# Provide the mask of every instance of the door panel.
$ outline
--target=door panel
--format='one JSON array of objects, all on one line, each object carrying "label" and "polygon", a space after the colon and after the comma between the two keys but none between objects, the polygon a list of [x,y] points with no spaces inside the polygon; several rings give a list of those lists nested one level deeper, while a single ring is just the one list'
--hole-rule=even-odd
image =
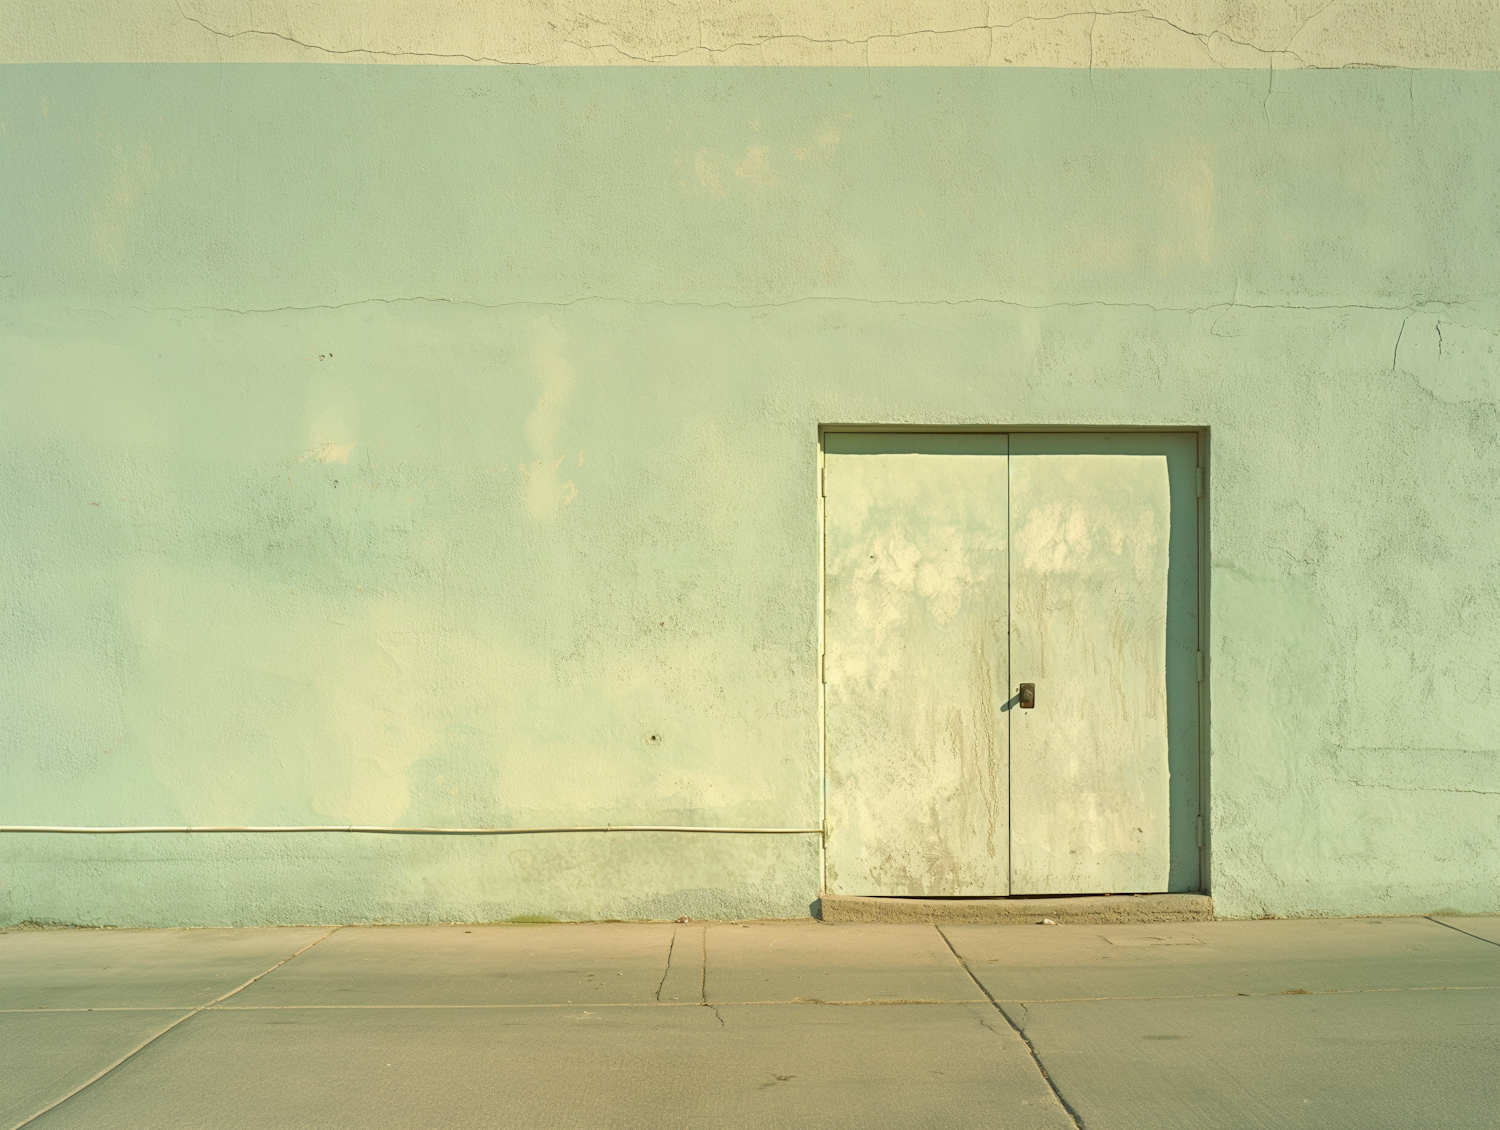
[{"label": "door panel", "polygon": [[1011,891],[1020,895],[1196,889],[1197,849],[1191,838],[1197,810],[1197,624],[1196,437],[1188,433],[1015,434],[1010,445],[1010,657],[1013,683],[1035,683],[1036,708],[1010,710]]},{"label": "door panel", "polygon": [[1007,697],[1007,441],[1004,435],[829,434],[825,438],[825,682],[827,785],[826,883],[830,893],[909,896],[1006,894],[1009,871],[1005,704]]}]

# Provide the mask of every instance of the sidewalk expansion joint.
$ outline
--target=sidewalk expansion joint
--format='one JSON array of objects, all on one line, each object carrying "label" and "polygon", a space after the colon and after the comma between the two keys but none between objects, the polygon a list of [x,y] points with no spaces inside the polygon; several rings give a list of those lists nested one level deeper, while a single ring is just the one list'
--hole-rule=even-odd
[{"label": "sidewalk expansion joint", "polygon": [[940,925],[934,927],[964,971],[985,996],[994,1010],[1002,1016],[1010,1028],[1023,1043],[1039,1072],[1059,1104],[1079,1130],[1083,1130],[1084,1125],[1082,1118],[1065,1099],[1043,1063],[1035,1047],[1022,1028],[1015,1023],[989,991],[974,975],[967,962],[959,953]]},{"label": "sidewalk expansion joint", "polygon": [[595,1009],[630,1008],[811,1006],[828,1007],[880,1007],[887,1006],[988,1004],[992,999],[984,997],[964,998],[885,998],[854,1000],[835,1000],[820,998],[795,997],[782,999],[694,1001],[616,1001],[520,1002],[470,1003],[410,1003],[243,1005],[230,1004],[211,1006],[213,1011],[300,1011],[377,1010],[575,1010],[582,1005]]},{"label": "sidewalk expansion joint", "polygon": [[14,1125],[10,1130],[19,1130],[67,1101],[91,1086],[165,1035],[201,1013],[230,998],[318,944],[339,930],[341,926],[334,926],[325,933],[245,982],[211,1001],[192,1009],[133,1048],[87,1080],[59,1098]]},{"label": "sidewalk expansion joint", "polygon": [[1494,985],[1470,985],[1466,986],[1409,986],[1338,989],[1304,989],[1298,988],[1253,992],[1235,991],[1195,994],[1166,994],[1131,996],[1070,997],[1058,998],[1027,997],[1023,1003],[1020,999],[1003,997],[990,999],[1006,1005],[1080,1003],[1096,1003],[1114,1001],[1199,1000],[1225,999],[1238,997],[1255,998],[1295,995],[1355,995],[1380,993],[1481,991],[1498,987]]},{"label": "sidewalk expansion joint", "polygon": [[1500,946],[1500,942],[1471,933],[1458,927],[1428,915],[1424,916],[1430,921],[1485,943]]},{"label": "sidewalk expansion joint", "polygon": [[704,926],[702,932],[702,964],[700,984],[700,1002],[707,1004],[706,991],[707,945],[707,926]]}]

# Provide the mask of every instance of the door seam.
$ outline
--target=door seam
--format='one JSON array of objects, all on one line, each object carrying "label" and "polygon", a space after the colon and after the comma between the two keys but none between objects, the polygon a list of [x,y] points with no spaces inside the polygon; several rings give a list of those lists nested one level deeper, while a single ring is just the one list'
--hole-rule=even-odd
[{"label": "door seam", "polygon": [[[1010,443],[1011,436],[1007,433],[1005,449],[1006,491],[1006,583],[1007,589],[1005,630],[1006,634],[1006,663],[1007,683],[1003,701],[1008,703],[1011,698],[1010,687],[1016,683],[1013,667],[1012,643],[1014,630],[1013,586],[1014,557],[1013,553],[1012,504],[1012,467]],[[1014,855],[1013,848],[1014,808],[1013,747],[1012,737],[1014,709],[1004,710],[1005,720],[1007,795],[1007,818],[1006,833],[1007,873],[1006,896],[1014,893]]]}]

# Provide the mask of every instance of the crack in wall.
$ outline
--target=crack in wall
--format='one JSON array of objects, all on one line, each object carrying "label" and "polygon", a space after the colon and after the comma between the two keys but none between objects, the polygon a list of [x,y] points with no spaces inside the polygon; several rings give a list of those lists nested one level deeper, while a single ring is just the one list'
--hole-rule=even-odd
[{"label": "crack in wall", "polygon": [[1095,51],[1095,33],[1097,26],[1098,17],[1096,13],[1090,24],[1088,39],[1089,51],[1088,68],[1091,93],[1094,93],[1094,78],[1093,74]]},{"label": "crack in wall", "polygon": [[1424,785],[1401,785],[1378,782],[1369,782],[1347,777],[1338,778],[1347,784],[1362,788],[1377,788],[1400,792],[1416,792],[1450,794],[1463,794],[1487,796],[1500,796],[1500,790],[1454,788]]},{"label": "crack in wall", "polygon": [[1403,314],[1402,332],[1411,316],[1426,311],[1448,310],[1472,304],[1472,298],[1417,299],[1405,304],[1345,303],[1245,303],[1234,301],[1194,307],[1168,306],[1136,301],[1076,300],[1036,303],[1001,298],[923,299],[873,298],[853,296],[804,296],[769,302],[748,302],[639,298],[605,295],[584,295],[563,299],[517,299],[494,302],[439,296],[415,295],[395,297],[363,297],[342,302],[270,307],[176,306],[149,306],[134,304],[115,310],[75,307],[75,311],[117,318],[127,311],[148,314],[220,313],[245,315],[333,311],[365,305],[391,305],[424,303],[494,309],[518,307],[561,308],[587,303],[751,311],[820,303],[907,307],[936,306],[995,306],[1037,313],[1061,309],[1134,309],[1160,314],[1196,315],[1240,311],[1282,311],[1320,313],[1351,311]]},{"label": "crack in wall", "polygon": [[1417,311],[1413,310],[1404,317],[1399,329],[1393,349],[1391,371],[1396,372],[1399,353],[1399,347],[1407,325],[1411,318]]},{"label": "crack in wall", "polygon": [[[993,59],[996,34],[1028,25],[1088,20],[1088,68],[1092,74],[1096,60],[1096,35],[1101,19],[1129,25],[1132,21],[1162,25],[1199,46],[1216,67],[1229,69],[1231,65],[1214,57],[1214,45],[1222,43],[1267,57],[1273,71],[1277,56],[1305,69],[1331,69],[1391,66],[1366,57],[1337,64],[1313,63],[1291,46],[1335,1],[1330,0],[1297,26],[1279,47],[1228,34],[1221,25],[1207,31],[1190,28],[1146,8],[1120,9],[1080,9],[1046,15],[1024,15],[1008,21],[991,21],[954,27],[919,27],[859,37],[817,36],[788,32],[749,37],[719,46],[705,45],[700,19],[696,45],[648,54],[630,51],[611,40],[590,42],[564,36],[560,45],[592,54],[607,52],[622,60],[645,65],[670,65],[693,55],[720,58],[737,51],[763,51],[770,45],[798,43],[816,47],[846,47],[863,49],[864,65],[872,67],[870,47],[883,41],[893,44],[917,38],[948,39],[984,33],[990,37],[985,59]],[[300,38],[289,32],[258,26],[229,31],[189,12],[176,0],[180,16],[218,38],[268,37],[308,50],[339,56],[364,55],[386,58],[406,58],[516,66],[541,66],[559,62],[556,52],[549,61],[527,60],[514,55],[500,56],[453,52],[394,49],[370,46],[340,47]],[[592,26],[604,28],[603,22],[584,17]]]},{"label": "crack in wall", "polygon": [[[991,22],[948,28],[917,28],[856,38],[840,37],[816,37],[792,33],[762,36],[717,47],[707,47],[700,39],[697,45],[676,51],[647,55],[632,55],[613,43],[587,44],[568,39],[563,42],[584,50],[611,50],[632,61],[644,63],[668,63],[694,53],[721,55],[740,49],[760,49],[775,42],[800,42],[818,46],[865,47],[866,62],[869,66],[869,45],[878,41],[894,42],[919,36],[944,37],[989,33],[992,54],[994,33],[1033,23],[1046,23],[1089,18],[1090,70],[1093,65],[1095,31],[1100,18],[1137,19],[1163,24],[1196,41],[1207,50],[1214,37],[1261,54],[1289,55],[1306,67],[1313,66],[1287,48],[1267,48],[1250,41],[1238,39],[1217,28],[1210,32],[1194,31],[1143,8],[1122,10],[1102,10],[1086,9],[1041,16],[1029,15],[1006,22]],[[1304,23],[1288,40],[1294,39],[1315,16]]]},{"label": "crack in wall", "polygon": [[234,39],[249,36],[271,37],[306,49],[333,55],[370,55],[393,58],[426,58],[441,60],[516,66],[539,66],[546,65],[519,59],[508,59],[459,53],[420,52],[363,47],[353,48],[339,48],[303,41],[288,34],[268,29],[251,28],[238,31],[224,31],[183,10],[181,0],[177,0],[177,6],[182,18],[221,38]]}]

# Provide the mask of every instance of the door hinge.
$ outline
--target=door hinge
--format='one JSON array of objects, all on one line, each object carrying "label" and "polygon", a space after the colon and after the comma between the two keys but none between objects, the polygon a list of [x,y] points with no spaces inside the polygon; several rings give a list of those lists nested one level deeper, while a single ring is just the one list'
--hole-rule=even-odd
[{"label": "door hinge", "polygon": [[1201,498],[1204,494],[1204,470],[1201,466],[1195,469],[1195,485],[1196,497]]},{"label": "door hinge", "polygon": [[1205,661],[1204,654],[1201,650],[1196,653],[1196,671],[1197,681],[1202,682],[1205,677]]},{"label": "door hinge", "polygon": [[1195,821],[1196,846],[1201,849],[1204,845],[1203,828],[1203,818],[1200,814]]}]

